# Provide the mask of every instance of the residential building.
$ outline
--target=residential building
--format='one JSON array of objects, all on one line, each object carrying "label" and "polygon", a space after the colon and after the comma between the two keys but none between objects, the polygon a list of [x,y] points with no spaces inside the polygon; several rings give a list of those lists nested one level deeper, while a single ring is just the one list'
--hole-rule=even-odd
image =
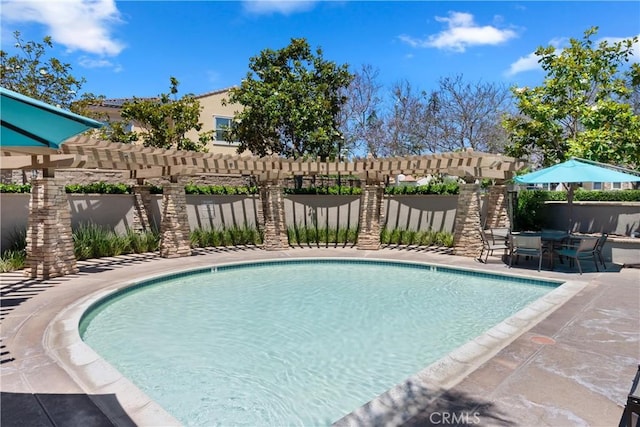
[{"label": "residential building", "polygon": [[[237,154],[237,149],[238,143],[231,142],[227,142],[224,137],[225,128],[231,125],[234,115],[242,108],[239,104],[227,105],[223,105],[223,101],[228,95],[230,88],[226,88],[194,96],[199,102],[201,107],[200,120],[203,126],[200,132],[214,131],[214,139],[207,147],[209,153],[233,154]],[[106,115],[110,121],[120,121],[121,117],[120,113],[123,105],[127,102],[134,100],[132,98],[105,99],[101,105],[92,107],[92,110]],[[132,131],[140,131],[143,129],[137,124],[133,122],[127,124],[126,129]],[[187,133],[187,137],[197,141],[199,132],[193,130]],[[140,98],[152,100],[157,98]],[[251,154],[247,152],[242,154]]]},{"label": "residential building", "polygon": [[[225,129],[231,125],[234,115],[243,107],[237,104],[229,105],[223,105],[223,99],[228,98],[228,93],[231,88],[226,88],[195,96],[200,103],[201,107],[200,121],[203,125],[201,132],[206,131],[214,131],[214,140],[208,145],[209,153],[236,154],[238,143],[234,142],[228,143],[224,138]],[[186,135],[193,139],[197,139],[197,132],[192,131]]]}]

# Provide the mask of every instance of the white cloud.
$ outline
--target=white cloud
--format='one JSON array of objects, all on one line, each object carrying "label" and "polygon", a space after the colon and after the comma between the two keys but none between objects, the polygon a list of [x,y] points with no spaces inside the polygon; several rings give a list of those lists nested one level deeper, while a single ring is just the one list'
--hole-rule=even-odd
[{"label": "white cloud", "polygon": [[520,58],[516,62],[512,63],[506,73],[507,76],[512,76],[519,73],[532,70],[541,69],[539,62],[538,64],[539,57],[533,52],[528,55]]},{"label": "white cloud", "polygon": [[71,51],[77,50],[100,55],[114,56],[120,53],[124,47],[122,43],[114,39],[111,34],[111,26],[121,22],[119,13],[116,7],[115,0],[56,0],[52,1],[4,0],[2,4],[1,17],[4,22],[35,22],[45,25],[54,42],[64,45]]},{"label": "white cloud", "polygon": [[[505,74],[508,76],[512,76],[516,74],[532,70],[541,70],[540,64],[538,63],[539,57],[532,52],[511,64]],[[556,55],[559,55],[561,49],[569,44],[569,38],[554,38],[548,44],[556,48]],[[630,59],[633,62],[640,62],[640,41],[632,44],[632,55]],[[595,47],[604,41],[610,44],[616,43],[633,37],[621,38],[611,37],[603,38],[595,42]],[[640,40],[640,35],[637,36]]]},{"label": "white cloud", "polygon": [[566,37],[558,37],[554,38],[549,41],[549,45],[555,47],[556,49],[561,48],[564,46],[568,46],[570,41],[570,39]]},{"label": "white cloud", "polygon": [[85,56],[79,57],[78,63],[81,67],[88,68],[112,68],[116,72],[120,72],[124,68],[119,64],[115,64],[111,61],[106,59],[100,59],[92,58]]},{"label": "white cloud", "polygon": [[429,36],[425,39],[418,39],[405,35],[400,35],[399,39],[413,47],[428,47],[459,52],[464,52],[469,46],[486,45],[497,45],[517,36],[515,31],[508,29],[500,29],[496,27],[488,25],[484,26],[478,26],[474,21],[473,15],[461,12],[449,12],[449,17],[436,17],[436,20],[447,24],[448,28],[437,34]]},{"label": "white cloud", "polygon": [[[636,35],[639,40],[632,44],[632,54],[630,60],[633,62],[640,62],[640,34]],[[598,44],[603,41],[605,41],[609,44],[612,44],[620,42],[624,40],[633,38],[634,36],[624,38],[610,37],[604,38],[598,41]]]},{"label": "white cloud", "polygon": [[244,10],[252,14],[268,14],[279,13],[285,15],[301,12],[305,12],[311,10],[317,2],[316,0],[246,0],[242,2]]}]

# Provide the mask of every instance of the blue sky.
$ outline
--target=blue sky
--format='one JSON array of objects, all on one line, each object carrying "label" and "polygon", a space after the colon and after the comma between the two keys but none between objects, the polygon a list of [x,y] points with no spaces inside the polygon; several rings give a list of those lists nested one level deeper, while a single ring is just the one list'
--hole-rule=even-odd
[{"label": "blue sky", "polygon": [[[286,46],[292,38],[306,38],[313,48],[321,47],[325,59],[349,64],[353,72],[366,63],[379,70],[379,81],[386,89],[399,80],[407,80],[416,88],[427,90],[435,88],[440,78],[462,74],[465,80],[513,84],[520,86],[541,84],[544,75],[532,53],[540,46],[564,46],[569,38],[581,39],[585,30],[594,25],[600,28],[596,39],[616,40],[640,35],[640,2],[577,1],[565,2],[522,1],[518,2],[346,1],[123,1],[101,0],[1,0],[1,21],[2,50],[16,52],[11,32],[19,30],[25,40],[41,40],[44,35],[51,35],[55,46],[54,56],[72,65],[74,76],[87,78],[84,90],[111,98],[137,96],[153,96],[168,91],[170,75],[180,80],[180,93],[200,94],[238,84],[248,71],[249,59],[265,48],[278,49]],[[640,46],[635,48],[633,61],[640,62]]]}]

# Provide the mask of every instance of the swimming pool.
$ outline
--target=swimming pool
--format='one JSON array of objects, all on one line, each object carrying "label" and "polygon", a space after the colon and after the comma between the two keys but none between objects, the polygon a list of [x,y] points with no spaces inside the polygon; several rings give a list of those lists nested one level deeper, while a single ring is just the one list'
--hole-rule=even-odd
[{"label": "swimming pool", "polygon": [[189,425],[317,425],[330,424],[552,290],[558,283],[512,278],[409,263],[333,259],[262,263],[211,268],[143,284],[115,294],[86,313],[81,324],[81,335],[90,346],[182,422]]}]

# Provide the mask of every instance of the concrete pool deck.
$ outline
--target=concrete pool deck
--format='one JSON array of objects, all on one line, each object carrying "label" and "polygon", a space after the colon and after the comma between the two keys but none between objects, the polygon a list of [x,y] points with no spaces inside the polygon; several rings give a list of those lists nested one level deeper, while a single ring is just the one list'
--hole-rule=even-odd
[{"label": "concrete pool deck", "polygon": [[133,255],[79,262],[80,273],[44,281],[25,279],[21,272],[0,274],[2,313],[0,355],[1,425],[168,425],[177,423],[170,415],[140,392],[102,360],[73,341],[78,326],[74,322],[91,301],[125,283],[133,283],[136,279],[167,274],[186,269],[237,262],[308,257],[345,257],[412,261],[507,274],[571,282],[575,295],[568,295],[559,308],[553,307],[540,318],[528,316],[530,323],[510,322],[511,335],[498,343],[482,341],[491,350],[480,357],[474,357],[474,351],[453,353],[458,360],[468,356],[465,369],[423,384],[419,375],[340,420],[340,425],[491,425],[556,426],[573,425],[610,426],[618,424],[640,357],[640,270],[607,265],[609,270],[598,273],[588,262],[583,276],[564,265],[556,266],[558,271],[536,271],[534,264],[523,261],[511,270],[497,257],[489,257],[489,264],[481,264],[471,259],[425,251],[387,248],[379,251],[361,251],[351,248],[299,248],[278,252],[247,248],[241,249],[202,250],[187,258],[163,259],[156,254]]}]

